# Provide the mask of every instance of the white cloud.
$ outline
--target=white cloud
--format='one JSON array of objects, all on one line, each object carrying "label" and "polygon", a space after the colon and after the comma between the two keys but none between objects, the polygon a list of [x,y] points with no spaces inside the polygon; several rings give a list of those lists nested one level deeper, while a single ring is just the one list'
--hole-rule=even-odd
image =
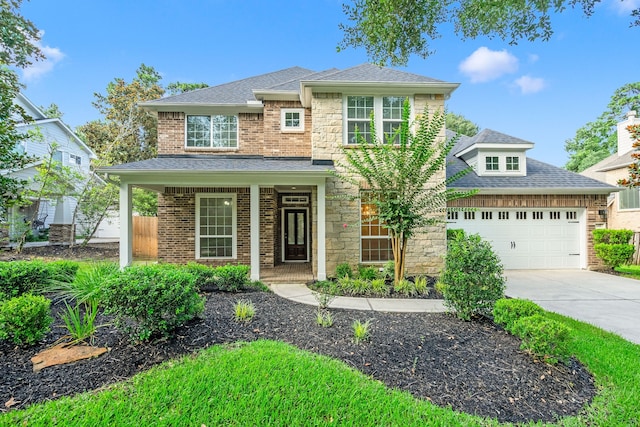
[{"label": "white cloud", "polygon": [[539,59],[539,55],[535,54],[530,54],[529,53],[528,58],[529,63],[534,63],[538,61]]},{"label": "white cloud", "polygon": [[613,0],[613,8],[620,14],[627,14],[636,9],[640,8],[640,0]]},{"label": "white cloud", "polygon": [[[59,48],[53,48],[49,46],[43,46],[40,41],[35,43],[40,49],[45,57],[46,58],[38,61],[33,60],[32,65],[23,70],[23,77],[25,81],[33,81],[38,79],[53,69],[55,65],[63,59],[65,55]],[[40,37],[44,37],[44,32],[41,32]]]},{"label": "white cloud", "polygon": [[497,51],[493,51],[485,47],[480,47],[462,62],[459,66],[459,70],[470,78],[472,83],[476,83],[487,82],[498,78],[505,74],[517,72],[518,66],[518,59],[514,56],[505,50]]},{"label": "white cloud", "polygon": [[532,77],[528,75],[524,75],[513,82],[519,87],[522,94],[531,94],[536,93],[544,89],[548,85],[543,78]]}]

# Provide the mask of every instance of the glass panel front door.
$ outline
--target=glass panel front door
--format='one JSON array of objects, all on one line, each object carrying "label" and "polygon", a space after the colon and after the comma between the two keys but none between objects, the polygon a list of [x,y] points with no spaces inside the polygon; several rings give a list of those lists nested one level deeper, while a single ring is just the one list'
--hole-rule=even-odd
[{"label": "glass panel front door", "polygon": [[285,213],[284,236],[284,253],[285,261],[307,261],[307,214],[306,210],[287,210]]}]

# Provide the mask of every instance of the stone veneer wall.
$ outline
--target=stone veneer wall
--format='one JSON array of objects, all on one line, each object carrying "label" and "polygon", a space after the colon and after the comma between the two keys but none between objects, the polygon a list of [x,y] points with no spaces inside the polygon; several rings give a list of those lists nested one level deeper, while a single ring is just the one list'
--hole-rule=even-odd
[{"label": "stone veneer wall", "polygon": [[[185,263],[193,261],[212,266],[231,264],[251,265],[250,250],[250,188],[180,187],[167,187],[163,193],[158,196],[158,260],[162,262],[177,263]],[[195,226],[196,222],[195,203],[195,196],[199,193],[233,193],[237,195],[237,259],[202,259],[196,260],[195,247]],[[260,226],[263,231],[260,240],[260,267],[272,267],[274,262],[273,246],[275,209],[276,203],[273,189],[269,188],[260,189]]]},{"label": "stone veneer wall", "polygon": [[75,237],[75,224],[50,224],[49,229],[49,242],[52,244],[70,244]]},{"label": "stone veneer wall", "polygon": [[607,195],[489,195],[477,195],[469,198],[455,200],[449,203],[450,207],[502,208],[586,208],[587,244],[587,268],[596,268],[604,265],[595,255],[593,244],[593,236],[592,232],[596,228],[596,224],[602,223],[603,219],[597,211],[606,209],[607,201]]},{"label": "stone veneer wall", "polygon": [[[341,263],[346,262],[355,266],[360,263],[360,210],[359,201],[334,198],[342,194],[357,195],[360,189],[331,176],[326,182],[326,252],[327,258],[326,271],[328,276],[334,275],[336,266]],[[312,153],[314,159],[330,159],[336,162],[342,161],[343,156],[340,148],[343,143],[342,93],[315,93],[312,102],[313,125],[312,130]],[[418,233],[410,240],[407,254],[406,267],[407,274],[426,274],[437,275],[443,267],[443,256],[446,250],[446,228],[444,223]],[[440,95],[414,95],[414,112],[423,112],[425,107],[432,109],[444,107],[444,97]],[[436,179],[441,180],[445,178],[444,168]],[[317,212],[317,204],[313,205],[313,212]],[[313,249],[315,254],[318,246],[314,244]],[[440,137],[444,138],[444,131]]]}]

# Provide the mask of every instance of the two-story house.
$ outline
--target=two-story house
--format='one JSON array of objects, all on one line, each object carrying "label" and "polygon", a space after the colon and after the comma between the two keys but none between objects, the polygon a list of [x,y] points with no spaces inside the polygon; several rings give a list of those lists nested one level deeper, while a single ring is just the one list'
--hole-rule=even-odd
[{"label": "two-story house", "polygon": [[[399,124],[403,100],[409,98],[413,114],[445,108],[445,101],[459,85],[393,69],[365,64],[344,70],[332,69],[320,72],[296,67],[143,103],[142,107],[158,116],[158,156],[154,159],[104,168],[105,172],[120,177],[121,241],[121,265],[127,265],[132,261],[131,238],[131,189],[135,186],[158,191],[158,258],[166,262],[196,261],[209,264],[241,263],[250,265],[252,279],[259,279],[263,270],[290,263],[309,263],[317,280],[332,275],[338,263],[365,264],[383,263],[392,258],[387,231],[378,223],[366,220],[374,207],[364,198],[358,201],[337,197],[343,194],[357,195],[360,190],[335,178],[330,171],[337,167],[343,155],[341,147],[355,144],[355,128],[367,134],[372,111],[378,129],[387,132]],[[504,194],[492,193],[481,194],[467,203],[508,209],[541,206],[569,211],[581,225],[578,244],[583,245],[578,267],[586,267],[593,258],[587,245],[586,233],[596,220],[593,214],[606,203],[609,186],[574,174],[564,175],[548,164],[541,173],[554,171],[539,192],[552,191],[551,195],[534,196],[529,186],[544,183],[526,179],[529,170],[543,167],[526,159],[525,150],[530,147],[479,138],[467,147],[465,138],[458,143],[455,168],[466,164],[483,165],[471,173],[483,182],[485,177],[495,181],[506,177]],[[407,256],[407,273],[436,274],[441,270],[446,246],[446,219],[412,238]],[[575,188],[559,190],[565,184],[571,186],[572,182],[550,182],[557,178],[562,180],[570,176],[574,180],[584,179]],[[510,182],[519,178],[526,182],[520,192],[514,192]],[[444,167],[440,179],[446,179]]]},{"label": "two-story house", "polygon": [[[96,157],[93,151],[59,118],[49,118],[32,102],[20,92],[14,101],[17,105],[21,106],[33,120],[27,123],[18,123],[17,130],[25,133],[31,131],[39,136],[22,141],[16,148],[37,160],[20,170],[11,172],[11,176],[30,181],[37,175],[37,167],[43,164],[50,157],[64,165],[74,167],[81,173],[88,176],[90,172],[90,161]],[[53,200],[46,199],[33,201],[32,205],[21,207],[15,207],[11,210],[9,223],[24,221],[32,221],[34,227],[40,229],[49,228],[49,238],[51,243],[60,243],[67,242],[72,234],[70,230],[73,225],[73,212],[76,206],[76,199],[69,195],[61,195]]]}]

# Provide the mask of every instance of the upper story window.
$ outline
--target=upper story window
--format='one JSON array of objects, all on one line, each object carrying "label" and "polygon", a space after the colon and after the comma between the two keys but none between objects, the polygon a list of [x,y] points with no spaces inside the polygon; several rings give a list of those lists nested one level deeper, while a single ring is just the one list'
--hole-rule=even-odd
[{"label": "upper story window", "polygon": [[238,120],[237,116],[218,115],[187,115],[186,120],[186,147],[219,148],[237,148],[238,144]]},{"label": "upper story window", "polygon": [[499,169],[499,157],[495,156],[488,156],[485,158],[486,170],[489,171],[498,171]]},{"label": "upper story window", "polygon": [[281,109],[281,131],[286,132],[303,132],[305,123],[304,122],[304,109]]},{"label": "upper story window", "polygon": [[636,188],[629,188],[623,190],[619,192],[619,210],[632,209],[640,209],[640,189]]},{"label": "upper story window", "polygon": [[69,157],[69,162],[70,164],[74,164],[79,166],[82,165],[82,160],[81,156],[73,155],[75,154],[70,154]]},{"label": "upper story window", "polygon": [[[382,130],[384,137],[384,142],[391,142],[390,139],[399,127],[402,121],[402,108],[405,97],[399,96],[346,96],[345,123],[346,144],[354,144],[358,143],[356,136],[356,128],[361,136],[368,143],[372,143],[372,136],[370,126],[371,113],[373,113],[375,121],[375,125],[381,138],[380,130]],[[396,137],[392,143],[399,143]]]},{"label": "upper story window", "polygon": [[520,170],[519,163],[519,157],[506,156],[506,170],[509,171],[518,171]]}]

